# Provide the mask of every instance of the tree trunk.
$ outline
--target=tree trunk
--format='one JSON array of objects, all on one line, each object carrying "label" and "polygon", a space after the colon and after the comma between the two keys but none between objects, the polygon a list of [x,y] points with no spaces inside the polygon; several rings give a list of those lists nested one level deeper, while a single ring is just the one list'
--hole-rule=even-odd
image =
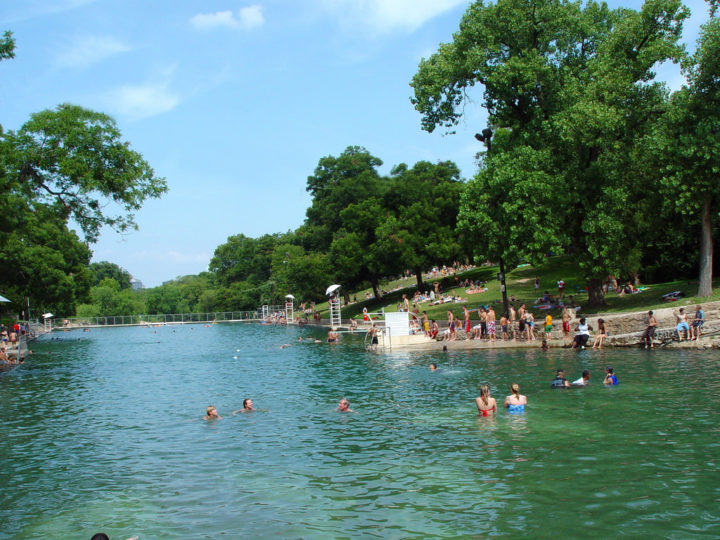
[{"label": "tree trunk", "polygon": [[501,256],[499,263],[499,267],[501,276],[501,289],[504,308],[504,315],[509,318],[509,305],[507,293],[506,289],[505,270],[504,260]]},{"label": "tree trunk", "polygon": [[702,206],[701,229],[699,283],[697,297],[707,297],[712,295],[712,282],[713,248],[711,203],[710,196],[706,196]]},{"label": "tree trunk", "polygon": [[422,270],[418,265],[414,270],[416,276],[417,286],[417,290],[422,292],[424,285],[422,277]]},{"label": "tree trunk", "polygon": [[382,298],[382,297],[381,293],[379,289],[379,285],[377,277],[373,276],[370,280],[372,287],[375,299],[378,300]]},{"label": "tree trunk", "polygon": [[345,291],[343,293],[344,302],[346,306],[347,305],[350,304],[350,297],[349,292]]},{"label": "tree trunk", "polygon": [[588,307],[603,307],[607,305],[604,296],[602,289],[602,280],[597,278],[592,278],[588,280]]}]

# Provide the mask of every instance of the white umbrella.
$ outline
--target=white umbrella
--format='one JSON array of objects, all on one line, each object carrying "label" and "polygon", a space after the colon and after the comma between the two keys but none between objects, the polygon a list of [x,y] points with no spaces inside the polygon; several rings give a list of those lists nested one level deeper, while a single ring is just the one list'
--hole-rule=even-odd
[{"label": "white umbrella", "polygon": [[2,296],[0,296],[0,302],[10,302],[12,301]]},{"label": "white umbrella", "polygon": [[335,284],[333,285],[329,286],[326,291],[326,295],[330,295],[342,286]]},{"label": "white umbrella", "polygon": [[289,294],[285,296],[285,298],[290,299],[294,299],[294,296],[291,294]]}]

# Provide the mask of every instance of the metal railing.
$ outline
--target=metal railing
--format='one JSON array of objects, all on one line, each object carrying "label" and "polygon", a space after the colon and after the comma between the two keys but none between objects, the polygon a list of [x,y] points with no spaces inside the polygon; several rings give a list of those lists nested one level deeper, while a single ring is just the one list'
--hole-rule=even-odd
[{"label": "metal railing", "polygon": [[190,313],[172,314],[149,314],[118,316],[92,317],[72,317],[52,320],[52,329],[88,327],[135,326],[162,324],[183,324],[225,322],[252,321],[261,319],[261,315],[256,311],[233,311],[229,312]]}]

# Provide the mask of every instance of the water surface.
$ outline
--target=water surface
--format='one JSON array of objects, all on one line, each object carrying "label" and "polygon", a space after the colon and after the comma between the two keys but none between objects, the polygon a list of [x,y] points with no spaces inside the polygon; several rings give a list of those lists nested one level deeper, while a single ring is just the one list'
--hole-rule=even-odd
[{"label": "water surface", "polygon": [[[0,538],[88,538],[100,530],[115,538],[265,538],[363,538],[541,536],[584,538],[626,536],[701,538],[720,536],[720,453],[718,352],[621,350],[575,351],[365,352],[362,337],[343,335],[340,344],[297,342],[298,335],[324,337],[320,331],[238,324],[70,331],[32,345],[35,353],[25,365],[0,378]],[[478,418],[473,405],[481,384],[488,382],[500,404],[514,381],[530,399],[526,414]],[[583,368],[592,371],[591,387],[565,391],[548,388],[556,367],[564,367],[570,379],[578,378]],[[622,384],[608,389],[601,385],[605,364],[613,364]],[[207,405],[214,404],[224,418],[210,423],[201,419]],[[232,416],[248,396],[261,411]],[[333,412],[342,396],[350,399],[353,415]],[[429,362],[439,363],[440,372],[430,373]]]}]

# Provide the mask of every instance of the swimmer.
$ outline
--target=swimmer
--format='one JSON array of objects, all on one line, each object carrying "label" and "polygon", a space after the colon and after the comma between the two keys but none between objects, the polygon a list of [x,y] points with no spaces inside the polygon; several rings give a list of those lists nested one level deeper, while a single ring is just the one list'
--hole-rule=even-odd
[{"label": "swimmer", "polygon": [[238,413],[246,413],[255,411],[252,400],[249,398],[247,398],[243,400],[243,409],[235,411],[234,410],[232,414],[234,415]]},{"label": "swimmer", "polygon": [[366,334],[371,338],[371,343],[370,347],[372,350],[376,350],[379,344],[378,337],[378,329],[374,322]]},{"label": "swimmer", "polygon": [[590,372],[587,370],[583,370],[581,378],[578,379],[572,382],[572,386],[585,386],[589,384],[590,376]]},{"label": "swimmer", "polygon": [[558,369],[556,373],[556,377],[551,381],[551,388],[566,388],[570,386],[570,382],[565,379],[564,369]]},{"label": "swimmer", "polygon": [[546,339],[543,339],[541,345],[541,350],[546,351],[549,349],[549,346]]},{"label": "swimmer", "polygon": [[519,386],[516,382],[510,385],[511,395],[508,395],[505,400],[504,405],[509,413],[515,413],[524,412],[527,401],[526,396],[519,393]]},{"label": "swimmer", "polygon": [[348,412],[350,413],[355,412],[349,408],[350,405],[348,400],[347,399],[343,397],[339,402],[337,409],[336,407],[336,412]]},{"label": "swimmer", "polygon": [[287,344],[283,344],[279,347],[282,349],[289,347],[290,347],[290,344],[289,344],[285,343]]},{"label": "swimmer", "polygon": [[327,343],[337,343],[338,341],[338,334],[331,329],[331,330],[328,331]]},{"label": "swimmer", "polygon": [[303,340],[302,336],[300,336],[297,341],[300,342],[304,341]]},{"label": "swimmer", "polygon": [[607,368],[606,366],[606,375],[604,381],[603,380],[604,385],[618,385],[619,383],[617,377],[614,373],[614,371],[612,367],[608,366]]},{"label": "swimmer", "polygon": [[223,418],[219,415],[217,410],[215,406],[211,405],[206,408],[206,415],[202,418],[205,420],[215,420]]},{"label": "swimmer", "polygon": [[437,364],[435,363],[431,363],[429,367],[430,371],[433,372],[437,370]]},{"label": "swimmer", "polygon": [[480,388],[481,395],[475,399],[479,417],[480,416],[491,416],[497,412],[497,406],[495,398],[491,397],[490,389],[488,385],[482,385]]}]

